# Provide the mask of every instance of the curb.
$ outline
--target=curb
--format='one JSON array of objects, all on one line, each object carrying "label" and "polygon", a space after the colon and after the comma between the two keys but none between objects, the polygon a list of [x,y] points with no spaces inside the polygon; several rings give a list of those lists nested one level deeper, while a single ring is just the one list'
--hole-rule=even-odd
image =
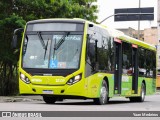
[{"label": "curb", "polygon": [[15,96],[11,97],[13,96],[10,97],[6,96],[8,97],[4,96],[0,96],[0,102],[26,102],[39,101],[43,101],[42,97],[38,97],[40,96],[36,97],[38,96]]}]

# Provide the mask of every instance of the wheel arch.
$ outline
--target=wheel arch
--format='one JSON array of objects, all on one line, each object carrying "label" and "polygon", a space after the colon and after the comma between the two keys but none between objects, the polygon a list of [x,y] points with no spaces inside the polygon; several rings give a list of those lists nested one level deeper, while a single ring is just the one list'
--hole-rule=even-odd
[{"label": "wheel arch", "polygon": [[107,83],[108,93],[109,91],[109,81],[107,76],[106,76],[102,79]]},{"label": "wheel arch", "polygon": [[142,86],[142,82],[145,86],[145,95],[147,91],[146,90],[146,81],[144,80],[143,79],[141,84]]}]

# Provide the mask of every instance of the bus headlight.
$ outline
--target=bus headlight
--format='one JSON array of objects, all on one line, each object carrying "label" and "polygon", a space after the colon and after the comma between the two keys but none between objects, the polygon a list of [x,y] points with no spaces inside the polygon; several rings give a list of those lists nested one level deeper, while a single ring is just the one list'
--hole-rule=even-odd
[{"label": "bus headlight", "polygon": [[28,77],[27,78],[24,74],[20,73],[20,79],[24,82],[28,84],[30,84],[31,83]]},{"label": "bus headlight", "polygon": [[81,76],[83,75],[80,74],[76,76],[69,79],[67,83],[69,85],[71,85],[75,83],[80,81],[81,80]]}]

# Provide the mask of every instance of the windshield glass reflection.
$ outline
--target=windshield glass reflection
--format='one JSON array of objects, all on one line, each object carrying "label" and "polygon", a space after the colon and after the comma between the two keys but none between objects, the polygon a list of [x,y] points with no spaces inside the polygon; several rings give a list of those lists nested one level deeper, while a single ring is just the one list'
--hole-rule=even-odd
[{"label": "windshield glass reflection", "polygon": [[[75,34],[62,33],[60,34],[41,34],[41,41],[40,38],[37,34],[27,35],[26,36],[23,47],[23,67],[26,68],[39,68],[58,69],[77,69],[79,66],[80,56],[81,52],[82,36],[83,35]],[[44,45],[42,45],[42,44],[42,39],[44,43]],[[45,45],[45,50],[44,48]]]}]

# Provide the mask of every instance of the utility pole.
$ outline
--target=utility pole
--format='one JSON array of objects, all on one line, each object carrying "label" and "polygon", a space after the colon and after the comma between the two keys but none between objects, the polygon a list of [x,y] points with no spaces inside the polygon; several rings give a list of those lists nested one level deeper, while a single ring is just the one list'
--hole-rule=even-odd
[{"label": "utility pole", "polygon": [[[140,18],[141,16],[139,14],[138,26],[138,39],[140,39]],[[139,0],[139,11],[141,7],[141,0]],[[141,14],[141,11],[140,12]]]}]

